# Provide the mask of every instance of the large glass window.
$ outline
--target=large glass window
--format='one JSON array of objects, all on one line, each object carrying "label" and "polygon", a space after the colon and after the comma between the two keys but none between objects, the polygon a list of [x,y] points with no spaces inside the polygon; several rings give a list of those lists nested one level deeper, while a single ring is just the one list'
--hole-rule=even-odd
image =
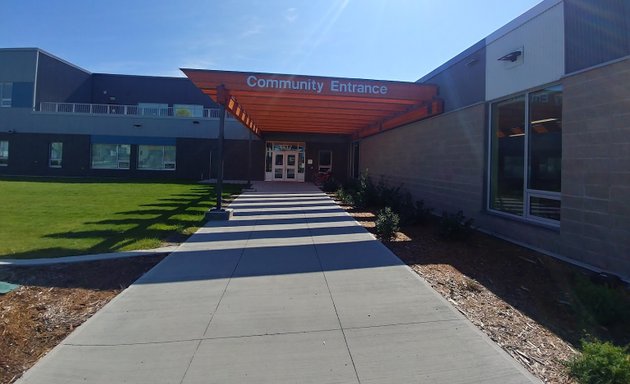
[{"label": "large glass window", "polygon": [[49,167],[54,168],[61,168],[62,164],[62,160],[63,142],[54,142],[50,144],[49,155]]},{"label": "large glass window", "polygon": [[139,145],[138,150],[138,169],[155,170],[174,170],[176,167],[176,146]]},{"label": "large glass window", "polygon": [[126,144],[92,144],[92,168],[97,169],[129,169],[130,165],[130,145]]},{"label": "large glass window", "polygon": [[12,103],[12,95],[13,83],[9,82],[3,82],[5,83],[0,82],[0,107],[11,107]]},{"label": "large glass window", "polygon": [[9,151],[9,142],[7,141],[0,141],[0,166],[6,166],[8,165]]},{"label": "large glass window", "polygon": [[535,219],[560,221],[561,150],[562,96],[561,86],[555,86],[540,91],[534,92],[491,104],[491,143],[489,205],[490,209]]}]

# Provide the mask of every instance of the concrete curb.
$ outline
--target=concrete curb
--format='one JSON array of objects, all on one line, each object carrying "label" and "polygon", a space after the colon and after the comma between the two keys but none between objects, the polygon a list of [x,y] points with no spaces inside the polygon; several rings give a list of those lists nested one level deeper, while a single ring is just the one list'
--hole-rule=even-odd
[{"label": "concrete curb", "polygon": [[0,260],[0,266],[6,265],[11,266],[37,266],[58,264],[67,263],[74,263],[92,261],[105,260],[152,255],[172,252],[179,246],[168,246],[159,248],[147,250],[138,250],[122,252],[85,255],[51,258],[25,259],[6,259]]}]

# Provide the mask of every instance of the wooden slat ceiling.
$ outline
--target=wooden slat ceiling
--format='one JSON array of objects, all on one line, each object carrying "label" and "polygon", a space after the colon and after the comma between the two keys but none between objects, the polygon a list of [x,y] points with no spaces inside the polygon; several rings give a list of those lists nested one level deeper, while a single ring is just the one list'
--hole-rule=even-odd
[{"label": "wooden slat ceiling", "polygon": [[238,120],[258,135],[272,132],[345,134],[360,138],[439,114],[444,110],[442,100],[437,98],[437,86],[407,82],[367,80],[362,79],[238,72],[191,69],[181,69],[200,90],[214,101],[225,106]]}]

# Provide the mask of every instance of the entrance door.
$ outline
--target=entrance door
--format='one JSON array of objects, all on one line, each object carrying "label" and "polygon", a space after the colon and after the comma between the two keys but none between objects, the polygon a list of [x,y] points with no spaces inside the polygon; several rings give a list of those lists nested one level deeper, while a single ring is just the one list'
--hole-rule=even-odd
[{"label": "entrance door", "polygon": [[273,180],[278,181],[297,181],[298,159],[298,152],[274,152],[273,157]]}]

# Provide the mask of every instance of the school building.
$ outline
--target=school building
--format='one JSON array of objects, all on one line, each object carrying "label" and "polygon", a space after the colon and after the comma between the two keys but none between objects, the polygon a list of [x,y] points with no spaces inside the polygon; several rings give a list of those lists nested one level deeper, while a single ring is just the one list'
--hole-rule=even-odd
[{"label": "school building", "polygon": [[367,170],[372,179],[400,185],[438,212],[463,210],[481,230],[579,265],[618,275],[630,281],[630,3],[623,0],[546,0],[415,82],[182,69],[186,77],[178,78],[92,73],[36,48],[0,48],[0,175],[14,175],[214,179],[221,169],[225,180],[312,181],[318,171],[330,171],[338,181],[354,178]]}]

